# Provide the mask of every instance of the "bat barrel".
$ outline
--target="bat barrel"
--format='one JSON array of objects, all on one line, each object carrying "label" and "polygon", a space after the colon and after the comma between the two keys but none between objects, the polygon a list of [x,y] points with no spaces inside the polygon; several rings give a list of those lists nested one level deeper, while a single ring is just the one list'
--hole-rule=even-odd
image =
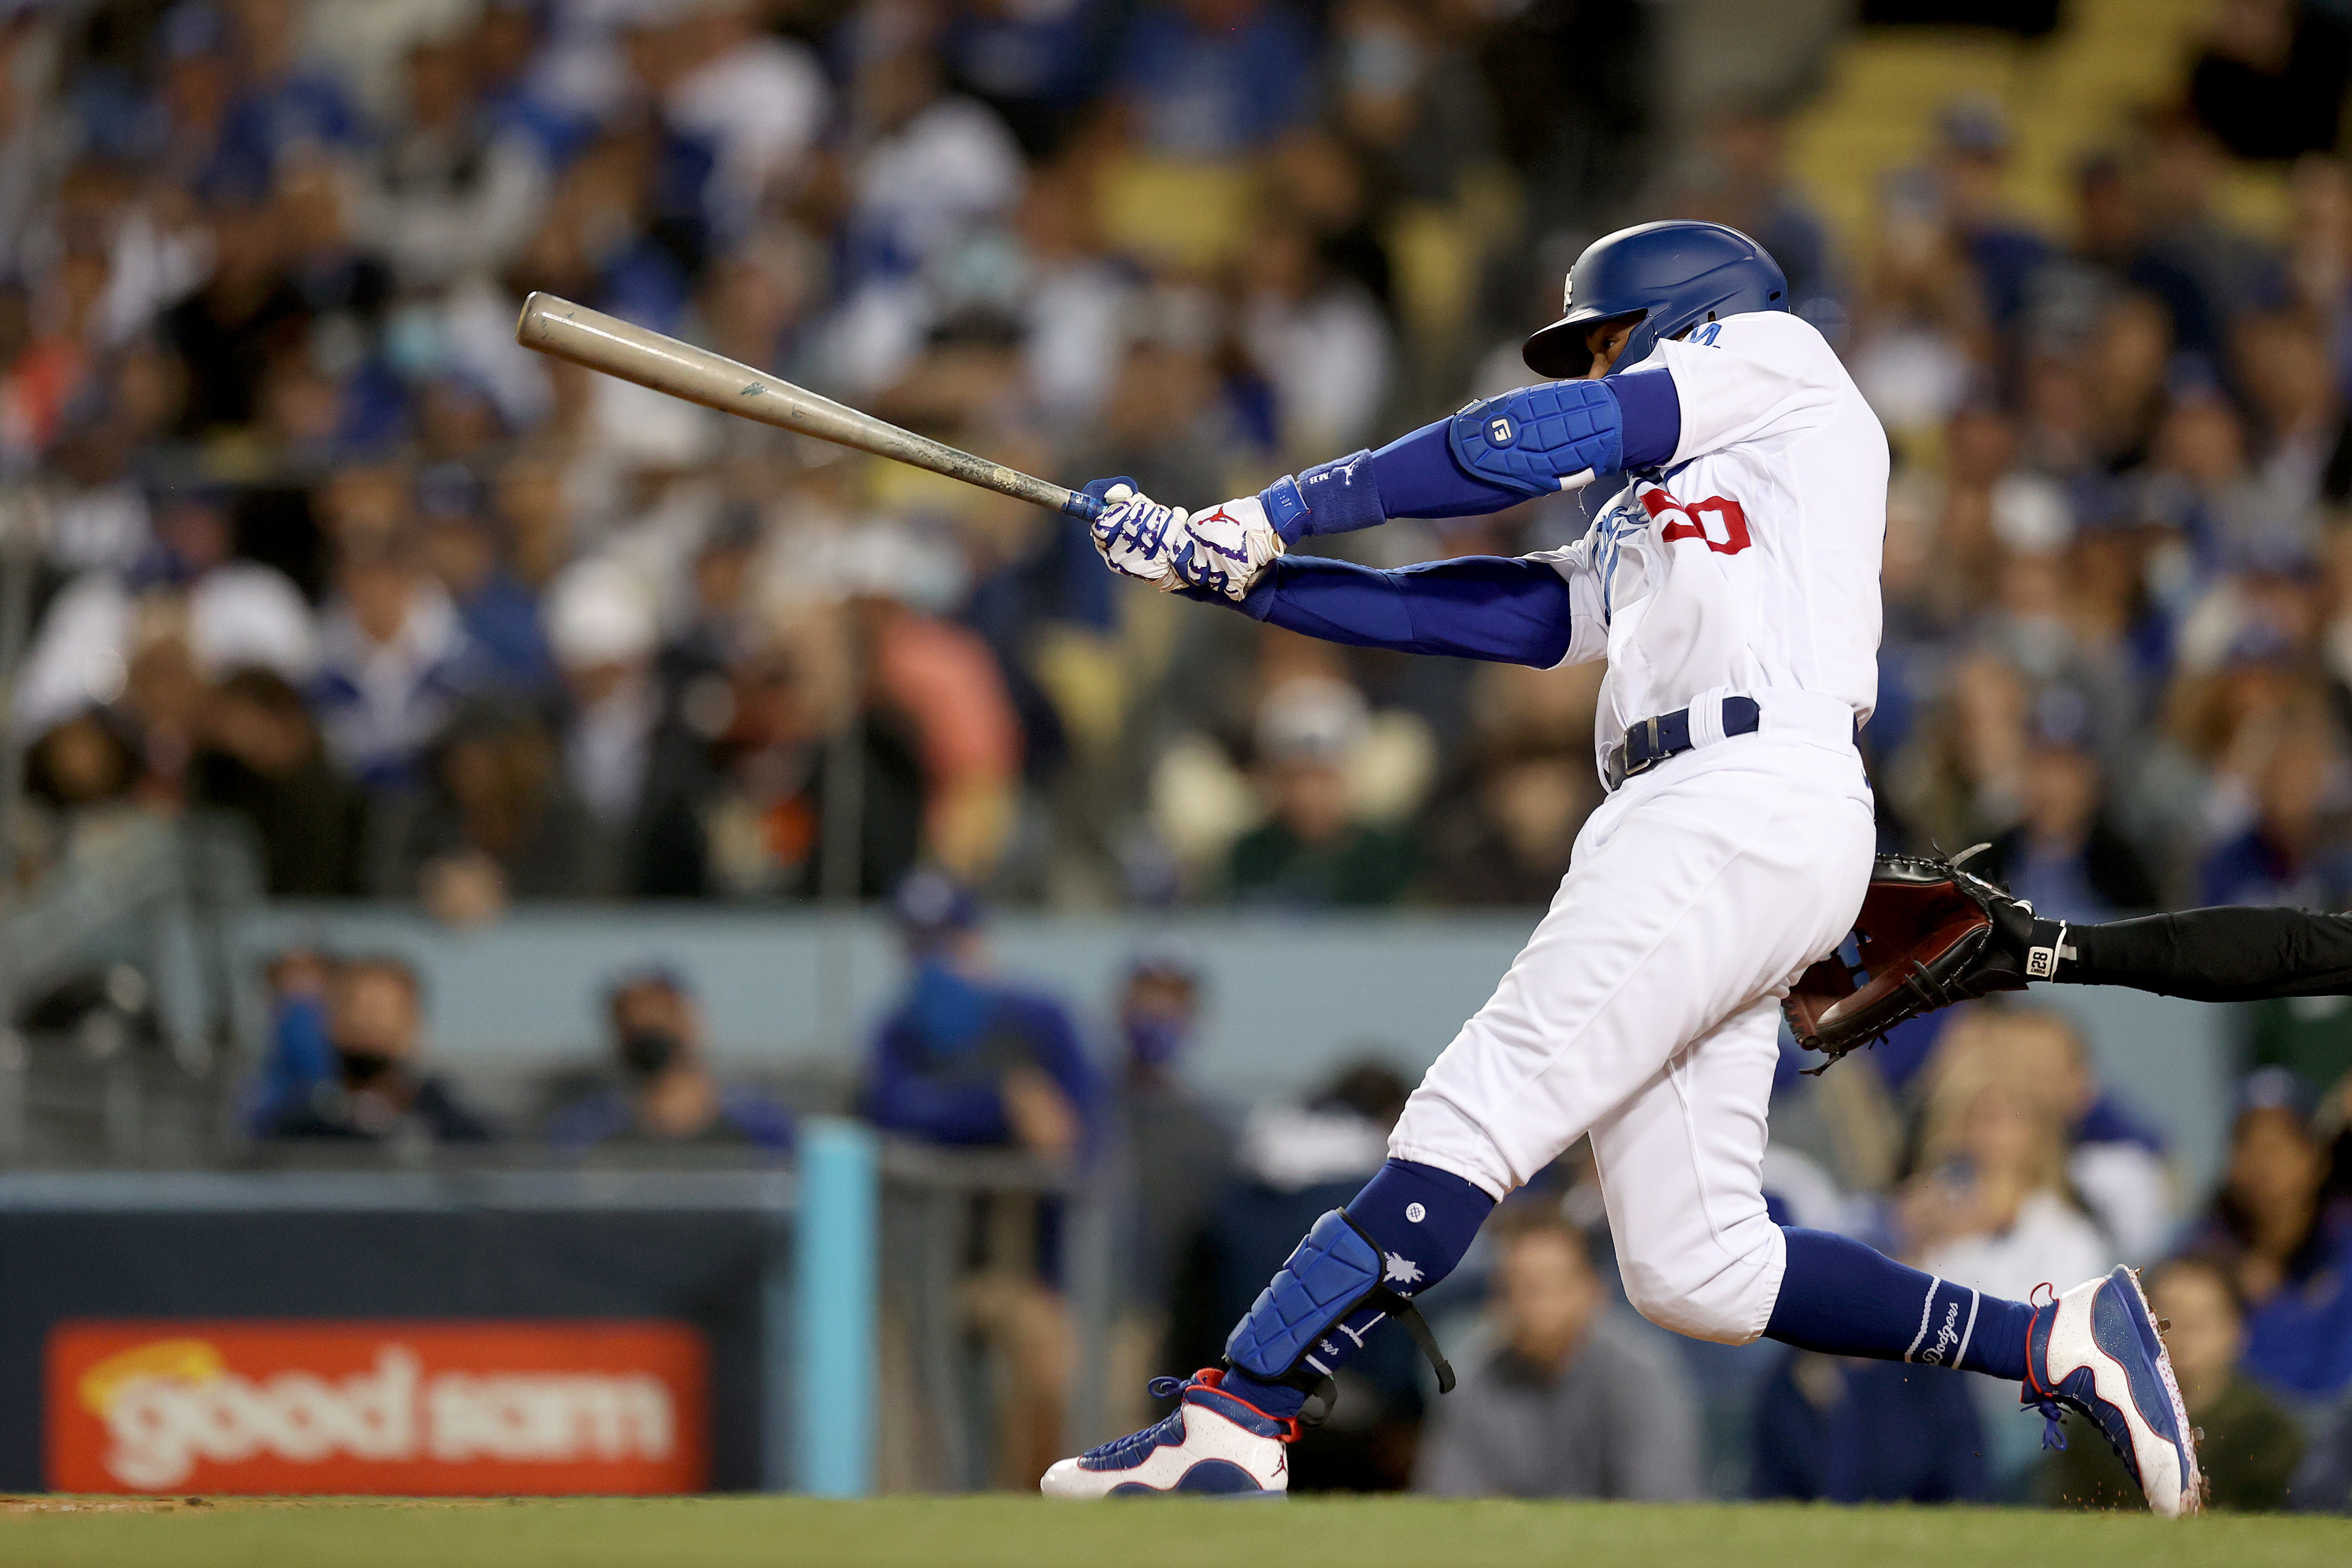
[{"label": "bat barrel", "polygon": [[687,401],[911,465],[1092,521],[1103,508],[1097,500],[898,427],[702,348],[543,292],[533,292],[525,302],[515,331],[519,343]]}]

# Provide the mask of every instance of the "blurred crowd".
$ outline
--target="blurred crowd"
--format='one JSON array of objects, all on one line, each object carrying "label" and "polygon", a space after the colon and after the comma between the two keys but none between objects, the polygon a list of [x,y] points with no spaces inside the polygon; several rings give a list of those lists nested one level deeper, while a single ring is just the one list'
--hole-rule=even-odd
[{"label": "blurred crowd", "polygon": [[[1003,460],[1067,480],[1118,471],[1201,504],[1451,406],[1486,345],[1540,312],[1560,266],[1518,241],[1615,213],[1640,183],[1650,113],[1631,84],[1649,24],[1641,6],[1261,0],[7,0],[0,16],[0,465],[41,539],[30,647],[10,721],[31,799],[9,851],[36,872],[125,814],[209,808],[249,822],[276,895],[413,898],[458,921],[537,898],[875,898],[923,862],[1023,902],[1517,900],[1540,893],[1595,791],[1582,753],[1591,684],[1349,658],[1116,584],[1071,520],[684,405],[529,353],[511,341],[519,301],[540,288],[686,337]],[[1492,530],[1396,531],[1379,547],[1400,558],[1517,540],[1516,517]],[[1612,89],[1554,94],[1570,68]],[[1447,854],[1415,852],[1423,814]]]},{"label": "blurred crowd", "polygon": [[[411,897],[461,921],[530,898],[876,896],[923,862],[1017,901],[1078,907],[1204,898],[1304,906],[1541,902],[1591,805],[1591,678],[1338,650],[1115,583],[1069,519],[696,409],[519,350],[509,326],[523,293],[542,288],[709,345],[972,448],[1066,480],[1117,472],[1198,505],[1523,379],[1512,349],[1583,240],[1632,217],[1705,216],[1755,232],[1788,268],[1795,306],[1836,341],[1895,439],[1882,700],[1865,735],[1890,843],[1994,841],[2000,868],[2045,910],[2074,920],[2196,900],[2341,903],[2352,894],[2341,714],[2352,679],[2352,184],[2332,153],[2344,35],[2323,9],[2258,0],[2228,7],[2173,105],[2149,109],[2078,166],[2071,223],[2037,227],[2003,206],[2011,133],[1997,102],[1952,102],[1926,158],[1885,174],[1865,243],[1842,247],[1784,169],[1782,112],[1751,102],[1666,134],[1636,83],[1658,43],[1643,6],[1454,0],[89,0],[1,6],[0,469],[38,500],[37,621],[12,720],[34,800],[12,851],[38,868],[111,813],[212,807],[250,822],[277,894]],[[1571,496],[1468,522],[1395,525],[1350,544],[1379,563],[1562,542],[1591,503]],[[2235,157],[2293,161],[2291,219],[2275,238],[2231,226],[2214,195]]]}]

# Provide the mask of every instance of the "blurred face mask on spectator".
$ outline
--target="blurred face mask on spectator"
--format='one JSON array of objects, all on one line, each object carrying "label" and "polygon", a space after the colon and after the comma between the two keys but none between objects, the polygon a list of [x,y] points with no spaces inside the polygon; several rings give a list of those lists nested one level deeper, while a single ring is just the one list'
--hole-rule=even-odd
[{"label": "blurred face mask on spectator", "polygon": [[1505,1335],[1517,1353],[1539,1368],[1557,1373],[1583,1339],[1601,1310],[1601,1292],[1581,1238],[1563,1227],[1545,1226],[1517,1237],[1507,1243],[1496,1266],[1496,1288]]},{"label": "blurred face mask on spectator", "polygon": [[658,1078],[678,1059],[682,1050],[682,1044],[675,1035],[657,1028],[641,1028],[625,1033],[621,1038],[619,1050],[623,1064],[633,1076],[645,1079]]},{"label": "blurred face mask on spectator", "polygon": [[643,666],[656,646],[658,632],[649,597],[631,571],[615,563],[591,559],[566,570],[551,588],[543,615],[551,647],[580,701],[593,707],[619,690]]},{"label": "blurred face mask on spectator", "polygon": [[615,999],[613,1009],[619,1058],[630,1075],[641,1079],[656,1079],[689,1057],[698,1035],[698,1021],[694,1003],[671,984],[659,981],[644,981],[629,987]]},{"label": "blurred face mask on spectator", "polygon": [[1341,47],[1340,73],[1348,94],[1375,99],[1402,98],[1416,89],[1423,62],[1418,40],[1399,16],[1369,10],[1362,24],[1348,30]]},{"label": "blurred face mask on spectator", "polygon": [[1138,976],[1129,985],[1121,1016],[1122,1029],[1133,1061],[1149,1068],[1165,1067],[1174,1060],[1192,1034],[1196,1014],[1195,991],[1190,983],[1177,976],[1146,974]]},{"label": "blurred face mask on spectator", "polygon": [[411,304],[397,309],[383,327],[383,352],[386,361],[401,380],[422,386],[446,368],[452,354],[446,326],[440,313],[429,305]]}]

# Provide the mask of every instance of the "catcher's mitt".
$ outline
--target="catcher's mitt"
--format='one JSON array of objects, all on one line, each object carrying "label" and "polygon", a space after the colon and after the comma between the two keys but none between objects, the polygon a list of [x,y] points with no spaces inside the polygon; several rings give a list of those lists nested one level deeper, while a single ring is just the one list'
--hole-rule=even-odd
[{"label": "catcher's mitt", "polygon": [[1783,1004],[1784,1014],[1799,1044],[1834,1058],[1882,1038],[1895,1026],[1916,1016],[1996,991],[2023,990],[2030,978],[2050,978],[2063,934],[2038,944],[2036,924],[2063,932],[2056,921],[2037,921],[2030,905],[1960,867],[1985,846],[1957,856],[1880,856],[1854,927],[1853,962],[1843,947],[1805,970]]}]

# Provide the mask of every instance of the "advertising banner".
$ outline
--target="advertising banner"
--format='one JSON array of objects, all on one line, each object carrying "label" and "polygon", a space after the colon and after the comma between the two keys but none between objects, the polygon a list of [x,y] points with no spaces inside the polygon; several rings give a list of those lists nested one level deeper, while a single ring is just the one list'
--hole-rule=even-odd
[{"label": "advertising banner", "polygon": [[45,1367],[45,1477],[52,1489],[85,1492],[314,1493],[401,1495],[694,1493],[709,1485],[707,1354],[701,1335],[682,1324],[638,1321],[68,1321],[49,1331]]}]

